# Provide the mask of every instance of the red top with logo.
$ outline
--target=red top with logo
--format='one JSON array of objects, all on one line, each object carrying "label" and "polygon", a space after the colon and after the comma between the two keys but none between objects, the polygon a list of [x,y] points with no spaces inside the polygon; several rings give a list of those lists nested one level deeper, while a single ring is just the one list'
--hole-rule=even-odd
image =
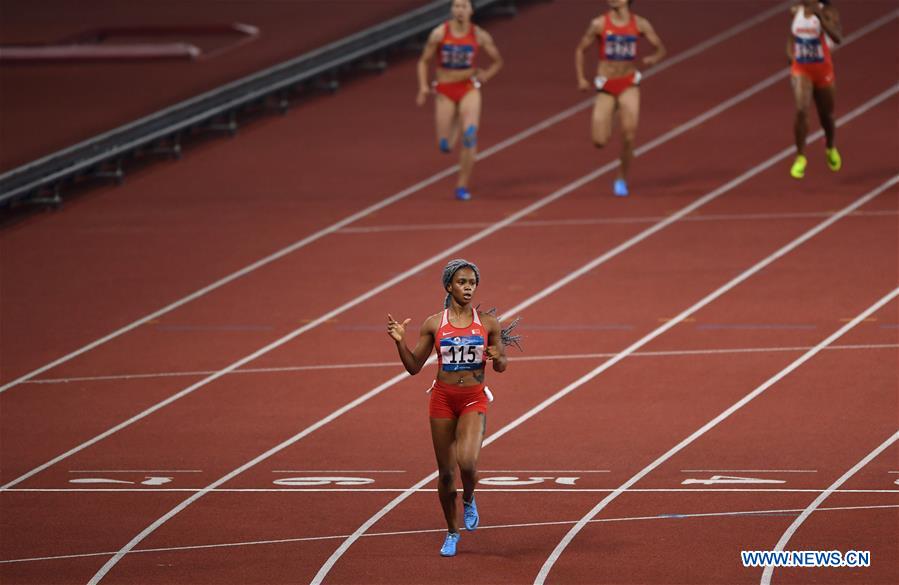
[{"label": "red top with logo", "polygon": [[486,341],[488,338],[488,332],[481,322],[476,310],[472,309],[473,313],[472,323],[468,326],[463,328],[457,328],[449,321],[448,309],[443,312],[442,320],[436,335],[435,342],[438,358],[438,367],[445,371],[466,371],[484,369]]},{"label": "red top with logo", "polygon": [[475,26],[470,24],[467,32],[459,37],[453,36],[449,20],[444,26],[444,36],[439,46],[440,61],[439,66],[446,69],[461,70],[473,68],[478,50],[478,44],[475,32]]},{"label": "red top with logo", "polygon": [[599,54],[600,60],[619,61],[635,61],[637,56],[637,41],[640,34],[637,24],[636,16],[632,13],[628,22],[622,26],[615,25],[612,20],[612,12],[605,14],[603,32],[598,36]]}]

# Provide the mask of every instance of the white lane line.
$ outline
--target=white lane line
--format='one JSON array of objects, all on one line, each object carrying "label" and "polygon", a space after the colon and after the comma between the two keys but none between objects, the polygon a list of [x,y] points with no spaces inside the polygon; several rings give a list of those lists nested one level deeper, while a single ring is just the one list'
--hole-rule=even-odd
[{"label": "white lane line", "polygon": [[[873,191],[860,198],[837,214],[816,226],[744,272],[675,317],[668,321],[615,356],[567,386],[494,434],[484,440],[485,447],[506,433],[512,430],[551,405],[676,325],[728,291],[828,227],[898,182],[899,174]],[[342,544],[321,567],[313,582],[317,584],[321,582],[333,566],[355,541],[374,524],[406,498],[409,494],[402,494],[393,500],[370,518],[354,532],[353,536]],[[838,125],[844,124],[899,91],[899,83],[851,112],[838,121]],[[793,153],[793,149],[789,148],[741,176],[747,178],[757,174],[756,169],[769,167]],[[418,489],[435,478],[437,473],[433,473],[409,489]],[[820,131],[810,138],[809,142],[819,139],[823,135]],[[729,185],[737,184],[734,179]],[[724,192],[719,188],[718,193]]]},{"label": "white lane line", "polygon": [[[619,166],[619,161],[615,160],[578,179],[485,229],[448,248],[363,294],[207,377],[174,394],[102,433],[88,440],[0,487],[0,491],[7,489],[135,423],[217,379],[270,352],[306,332],[391,288],[407,278],[447,258],[523,217],[567,195]],[[519,311],[549,295],[596,267],[630,248],[775,163],[792,152],[791,148],[702,198],[661,222],[650,227],[574,272],[512,309],[510,313]],[[635,149],[634,156],[638,157],[687,132],[772,85],[789,74],[789,70],[784,69],[731,98]],[[316,429],[393,385],[408,375],[404,372],[363,395],[309,428],[308,432]],[[305,432],[287,441],[294,441],[309,433]],[[852,41],[848,37],[841,46],[845,46]],[[427,362],[432,363],[437,359],[433,355]],[[808,139],[811,143],[820,131]],[[888,22],[892,18],[880,20]]]},{"label": "white lane line", "polygon": [[[609,523],[654,520],[676,520],[700,518],[743,517],[763,516],[777,514],[798,514],[800,509],[772,509],[724,512],[663,514],[650,516],[641,516],[595,519],[591,523]],[[249,546],[271,545],[342,539],[349,535],[334,535],[277,539],[169,547],[130,550],[128,554],[169,552]],[[0,564],[4,564],[47,561],[100,556],[112,556],[115,552],[97,552],[76,554],[0,560]],[[479,525],[478,530],[489,530],[523,528],[534,528],[574,524],[574,520],[538,522],[497,525]],[[383,537],[443,533],[445,528],[369,533],[364,537]],[[899,504],[893,505],[852,506],[819,508],[818,511],[856,511],[899,508]]]},{"label": "white lane line", "polygon": [[[209,493],[403,493],[407,492],[420,493],[437,493],[436,488],[422,488],[412,490],[405,488],[217,488],[209,490],[202,488],[12,488],[7,492],[16,493],[148,493],[197,493],[205,491]],[[624,491],[628,493],[717,493],[731,492],[750,493],[820,493],[823,489],[807,488],[632,488]],[[505,493],[611,493],[619,488],[527,488],[521,487],[499,488],[478,487],[478,493],[500,492]],[[856,493],[899,494],[899,489],[854,489],[850,490],[837,490],[837,493]]]},{"label": "white lane line", "polygon": [[[714,418],[634,475],[617,490],[609,494],[595,506],[565,535],[545,561],[535,580],[535,585],[542,585],[556,562],[567,547],[586,524],[622,493],[644,477],[751,401],[794,371],[820,352],[822,348],[843,336],[870,315],[895,299],[899,296],[899,288],[896,288],[881,298],[851,321],[820,342],[816,347],[810,350]],[[899,181],[899,174],[886,184],[892,185]],[[862,199],[871,199],[867,196]]]},{"label": "white lane line", "polygon": [[273,470],[272,473],[407,473],[403,470]]},{"label": "white lane line", "polygon": [[[790,147],[723,186],[704,196],[664,221],[647,229],[563,278],[510,310],[509,315],[522,310],[566,285],[601,264],[632,247],[686,215],[778,162],[794,151]],[[293,444],[407,377],[404,371],[345,405],[324,418],[244,464],[207,486],[207,490],[214,489]],[[299,333],[295,332],[287,337],[233,364],[219,373],[196,384],[121,424],[21,476],[2,487],[2,491],[22,481],[159,409],[203,384],[242,365]],[[785,76],[789,72],[781,71],[695,118],[635,150],[634,156],[639,156],[698,125],[764,89]],[[131,540],[93,576],[90,585],[96,584],[125,554],[159,527],[208,492],[197,492],[156,520]],[[617,161],[602,167],[504,220],[510,222],[526,215],[535,209],[576,189],[618,165]],[[839,119],[838,125],[851,120],[895,94],[899,89],[898,84]],[[333,564],[346,548],[342,546],[328,562]],[[823,133],[819,131],[808,138],[809,144],[821,137]],[[657,331],[664,331],[676,324],[677,320],[672,320]],[[843,216],[838,215],[819,225],[828,225]],[[378,294],[384,285],[371,291],[370,295]],[[333,317],[333,312],[319,319]],[[427,362],[435,361],[435,356],[431,356]],[[321,575],[328,572],[323,566]],[[843,214],[853,211],[847,208]],[[639,347],[631,347],[631,352]],[[622,354],[616,359],[624,359]],[[616,363],[614,358],[608,363]],[[843,46],[849,42],[848,37]]]},{"label": "white lane line", "polygon": [[[324,237],[341,229],[456,173],[459,167],[454,165],[381,201],[347,217],[284,248],[218,280],[205,287],[80,348],[1,386],[1,393],[33,377],[84,354],[134,329],[174,310],[256,270],[284,257]],[[782,14],[784,7],[790,4],[788,0],[704,41],[648,70],[643,77],[655,75],[751,28],[776,15]],[[592,104],[592,99],[587,99],[479,153],[475,159],[483,160],[520,142],[584,110]]]},{"label": "white lane line", "polygon": [[[637,216],[635,217],[624,217],[545,220],[525,220],[512,224],[512,228],[597,226],[608,225],[652,223],[662,220],[666,216]],[[696,215],[685,217],[682,221],[689,222],[757,221],[797,219],[819,219],[833,215],[833,211],[816,212],[750,213]],[[474,229],[486,227],[491,224],[484,222],[471,222],[469,223],[444,223],[391,225],[345,228],[338,233],[345,234],[448,230],[457,230],[461,228]],[[852,213],[851,217],[892,217],[898,215],[899,211],[891,210],[875,210]]]},{"label": "white lane line", "polygon": [[201,473],[203,470],[123,470],[69,470],[69,473]]},{"label": "white lane line", "polygon": [[480,470],[479,468],[478,472],[482,474],[487,473],[609,473],[612,471],[607,469],[597,470]]},{"label": "white lane line", "polygon": [[680,471],[685,473],[694,472],[721,473],[817,473],[817,470],[806,470],[784,469],[767,469],[763,470],[757,469],[685,469]]},{"label": "white lane line", "polygon": [[[820,505],[826,499],[855,474],[899,439],[899,430],[867,455],[839,478],[802,511],[798,518],[788,527],[779,540],[773,550],[782,552],[790,539],[804,522]],[[765,567],[760,583],[762,585],[769,585],[773,574],[773,564]]]},{"label": "white lane line", "polygon": [[[717,348],[690,350],[669,350],[634,352],[631,357],[664,357],[687,356],[722,355],[748,353],[765,353],[796,352],[808,350],[811,346],[779,346],[773,347],[739,348]],[[228,375],[243,374],[279,373],[326,370],[341,370],[353,368],[396,368],[398,362],[394,361],[382,362],[328,364],[236,369]],[[60,384],[87,381],[104,381],[209,375],[215,371],[186,371],[182,372],[168,372],[133,374],[90,376],[66,378],[30,380],[24,384]],[[598,353],[531,355],[517,355],[509,356],[509,360],[515,362],[573,360],[595,359],[615,356],[617,352]],[[899,349],[899,344],[851,344],[828,347],[826,351],[857,350]]]}]

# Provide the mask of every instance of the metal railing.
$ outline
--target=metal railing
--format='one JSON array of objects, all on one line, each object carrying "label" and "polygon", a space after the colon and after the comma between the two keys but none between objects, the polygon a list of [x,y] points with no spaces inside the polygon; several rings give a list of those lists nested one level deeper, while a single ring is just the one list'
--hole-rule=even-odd
[{"label": "metal railing", "polygon": [[[122,161],[136,152],[170,140],[173,154],[180,155],[179,135],[197,128],[209,127],[212,123],[225,117],[228,123],[218,127],[235,132],[237,112],[249,105],[280,95],[282,108],[286,107],[286,92],[300,85],[326,79],[332,90],[337,88],[336,79],[340,70],[420,38],[448,17],[449,0],[436,0],[422,7],[315,50],[194,97],[16,168],[0,176],[0,208],[16,200],[55,204],[61,203],[59,188],[74,178],[84,176],[108,176],[121,181],[123,176]],[[496,13],[515,14],[515,3],[511,0],[474,0],[475,9],[479,14],[486,9]],[[111,164],[115,166],[111,172],[106,167]]]}]

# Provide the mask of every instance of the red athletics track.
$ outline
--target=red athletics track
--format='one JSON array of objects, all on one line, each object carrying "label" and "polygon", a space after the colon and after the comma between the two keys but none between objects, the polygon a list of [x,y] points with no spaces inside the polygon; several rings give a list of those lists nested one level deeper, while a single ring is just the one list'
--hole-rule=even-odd
[{"label": "red athletics track", "polygon": [[[413,108],[398,87],[408,87],[412,62],[361,82],[358,92],[342,92],[313,109],[299,108],[285,117],[254,124],[234,144],[217,141],[191,153],[191,167],[176,164],[131,178],[123,188],[110,188],[72,202],[69,207],[85,208],[82,221],[65,214],[4,235],[4,244],[18,253],[4,259],[4,274],[23,285],[5,294],[3,321],[8,332],[24,332],[15,346],[4,348],[4,382],[37,368],[215,280],[446,168],[450,160],[420,146],[432,140],[431,110]],[[543,27],[539,17],[545,13],[560,21],[556,40],[561,45],[564,31],[577,27],[593,12],[589,6],[556,10],[549,6],[536,6],[496,28],[506,52],[516,55],[492,89],[486,104],[489,120],[483,129],[483,144],[493,144],[564,110],[585,97],[571,91],[569,71],[561,71],[556,63],[569,58],[570,48],[535,47],[532,39]],[[762,10],[755,1],[709,11],[704,23],[684,23],[665,40],[675,54],[704,40],[710,31],[731,27]],[[553,173],[524,172],[514,149],[505,165],[516,179],[513,202],[495,201],[497,217],[571,180],[557,165],[547,164]],[[596,153],[579,147],[586,132],[582,123],[573,120],[563,133],[585,172],[596,164]],[[528,109],[503,110],[492,105],[516,101],[532,76],[549,81],[537,92],[529,92]],[[184,345],[166,338],[174,362],[186,348],[207,344],[221,335],[200,332]],[[110,273],[127,292],[112,307],[105,299]],[[371,144],[358,138],[378,136],[377,145],[386,158],[371,157]],[[329,246],[303,251],[305,263],[320,257]],[[725,61],[712,49],[702,55],[712,67]],[[525,157],[546,156],[546,147],[535,144]],[[35,265],[54,267],[48,274],[32,279]],[[292,326],[295,299],[291,296],[285,315]],[[480,168],[479,180],[492,190],[491,177]],[[692,102],[706,92],[690,88],[686,97]],[[425,197],[436,202],[427,212],[438,215],[441,198]],[[431,192],[446,192],[451,181],[445,181]],[[728,95],[726,86],[705,101]],[[396,128],[412,128],[407,135],[396,136]],[[680,65],[671,70],[671,83],[676,82]],[[645,128],[646,132],[669,128],[670,124]],[[228,357],[200,367],[222,366]],[[353,175],[341,172],[341,163],[353,169]],[[672,19],[679,11],[666,9],[665,16]],[[493,180],[509,181],[509,171]],[[391,160],[390,172],[384,172],[384,160]],[[475,210],[486,212],[487,200]],[[167,260],[178,255],[178,267]],[[771,70],[758,65],[758,75]],[[340,160],[332,155],[339,148]]]},{"label": "red athletics track", "polygon": [[[117,190],[85,202],[88,228],[66,213],[32,230],[15,230],[8,245],[22,253],[7,258],[5,272],[22,284],[5,306],[4,325],[21,342],[5,349],[4,363],[13,364],[8,380],[113,331],[165,303],[149,304],[153,297],[173,301],[303,236],[440,170],[447,160],[422,154],[421,141],[430,140],[430,114],[417,111],[422,131],[413,145],[397,139],[377,148],[396,147],[393,160],[404,162],[384,174],[382,160],[371,156],[371,146],[356,141],[332,121],[360,100],[338,95],[342,109],[329,107],[317,115],[298,109],[282,123],[291,124],[298,115],[297,126],[264,128],[261,136],[249,131],[232,145],[214,145],[190,158],[192,166],[173,165],[168,172],[148,174]],[[327,266],[329,279],[317,282],[316,294],[298,306],[294,286],[285,286],[285,276],[321,263],[321,258],[334,252],[334,245],[323,239],[276,264],[256,271],[250,277],[209,295],[183,316],[171,314],[90,353],[91,360],[72,360],[54,371],[54,377],[217,369],[293,329],[301,319],[317,317],[338,304],[332,299],[350,299],[425,257],[416,246],[396,245],[390,249],[390,263],[401,268],[384,271],[382,238],[376,234],[357,244],[342,245],[342,260]],[[596,154],[580,147],[585,132],[582,120],[571,120],[562,128],[549,130],[551,143],[564,138],[580,158],[575,174],[548,162],[545,176],[523,193],[518,183],[472,206],[475,213],[493,222],[595,167]],[[408,122],[410,105],[389,88],[407,80],[410,71],[389,70],[383,79],[388,90],[376,102],[382,121],[365,114],[346,126],[362,134],[385,135],[389,129]],[[140,404],[123,404],[89,429],[75,428],[76,436],[60,436],[64,445],[78,444],[186,385],[179,378],[148,389],[140,380]],[[525,140],[478,168],[480,180],[487,185],[522,174],[521,160],[545,156],[546,146]],[[692,118],[771,72],[771,68],[750,68],[732,87],[717,88],[679,119],[656,121],[646,115],[643,130],[650,137]],[[367,184],[362,190],[347,173],[339,173],[328,150],[301,143],[304,168],[284,163],[285,149],[311,130],[328,140],[329,149],[345,143],[342,153]],[[436,218],[448,211],[442,197],[452,183],[444,181],[424,197],[385,210],[394,220]],[[544,62],[528,51],[541,20],[526,18],[507,23],[508,51],[536,65]],[[500,137],[545,119],[581,98],[560,82],[546,88],[559,99],[553,107],[543,106],[524,123],[519,121]],[[34,461],[22,461],[24,471],[60,452],[45,440],[44,430],[31,427],[37,435],[16,434],[3,444],[18,440],[47,447]],[[107,396],[121,394],[118,383],[90,385],[94,408],[116,409]],[[47,287],[31,272],[43,254],[55,259],[57,287]],[[20,396],[18,407],[46,416],[43,388]],[[691,38],[669,40],[673,53],[701,42],[709,31],[696,26]],[[746,7],[736,20],[731,10],[721,12],[719,29],[724,29],[753,14],[757,7]],[[135,294],[117,294],[115,306],[106,301],[110,273],[117,285]],[[673,68],[659,76],[674,90],[686,65]],[[328,345],[315,342],[305,359],[316,360],[332,353]],[[69,390],[70,404],[56,402],[56,412],[66,413],[84,400]],[[699,66],[710,67],[721,61],[717,53],[703,52]],[[430,254],[447,247],[441,240],[433,239]],[[139,244],[122,244],[122,231]],[[383,355],[379,335],[371,346]],[[268,193],[265,204],[247,204]],[[365,88],[367,100],[374,101],[378,94]],[[495,121],[485,127],[487,145]],[[155,220],[145,228],[138,227],[149,217]],[[556,277],[547,273],[540,287]],[[422,298],[419,313],[431,304]],[[235,240],[235,233],[253,235]],[[17,469],[3,469],[13,478]],[[168,260],[177,255],[179,267]],[[209,350],[197,355],[197,346]],[[550,64],[563,58],[561,51]],[[28,310],[37,303],[41,311]]]},{"label": "red athletics track", "polygon": [[[864,170],[795,185],[783,179],[783,164],[746,181],[700,211],[701,215],[742,213],[744,220],[678,222],[526,311],[529,356],[618,351],[822,220],[818,218],[749,219],[751,213],[827,211],[841,208],[888,179],[895,138],[882,122],[897,105],[893,96],[841,130],[841,148],[864,155]],[[482,469],[610,470],[578,479],[577,487],[614,488],[802,353],[767,352],[724,356],[645,358],[625,361],[484,450]],[[203,473],[178,476],[171,486],[201,487],[319,418],[321,413],[387,378],[395,369],[343,371],[230,376],[22,484],[24,488],[65,486],[72,469],[203,469]],[[895,187],[863,208],[867,215],[844,219],[647,348],[661,349],[811,345],[819,341],[896,285],[895,216],[869,214],[874,211],[896,212]],[[729,421],[736,424],[778,396],[801,392],[834,397],[818,405],[823,420],[854,421],[839,399],[864,413],[863,423],[839,435],[839,450],[825,448],[836,434],[821,431],[801,409],[809,404],[794,398],[749,424],[771,456],[763,458],[734,432],[742,451],[719,447],[711,456],[697,457],[699,441],[668,464],[678,482],[649,476],[665,487],[679,487],[680,468],[761,469],[756,462],[794,466],[812,459],[820,477],[803,484],[820,491],[874,447],[869,438],[895,422],[895,405],[881,386],[896,366],[862,350],[846,349],[816,357],[793,376],[812,376],[810,382],[790,377]],[[783,108],[784,91],[781,83],[644,157],[637,165],[648,187],[625,203],[596,196],[597,182],[540,211],[539,219],[657,216],[672,212],[781,150],[780,122],[757,114]],[[724,528],[738,552],[719,538],[702,547],[679,552],[665,535],[694,520],[657,520],[590,527],[576,539],[549,579],[620,582],[622,570],[630,582],[755,582],[761,571],[737,569],[739,547],[771,548],[792,517],[734,518],[743,529]],[[406,488],[432,471],[418,378],[406,381],[248,472],[226,487],[268,488],[280,469],[401,470],[405,473],[376,475],[378,487]],[[137,548],[348,534],[396,493],[227,493],[207,495],[152,535]],[[329,582],[410,581],[530,581],[568,526],[481,531],[463,538],[461,555],[450,562],[435,558],[440,533],[362,539],[336,566]],[[3,497],[22,520],[3,532],[36,536],[3,543],[5,560],[20,555],[113,551],[187,494],[137,494],[6,492]],[[511,228],[472,249],[486,276],[480,300],[509,308],[647,226],[633,223],[602,226],[538,226]],[[337,544],[327,540],[130,555],[112,570],[107,582],[307,582]],[[393,359],[374,313],[397,306],[417,317],[433,309],[435,269],[340,317],[340,321],[275,351],[256,366],[347,362],[345,352],[317,355],[346,338],[350,326],[377,326],[377,330],[356,332],[358,361]],[[500,395],[489,424],[494,432],[599,362],[594,360],[516,361],[505,376],[492,378]],[[816,493],[740,494],[709,496],[635,493],[622,496],[604,516],[618,516],[619,507],[651,500],[637,515],[803,508]],[[602,496],[593,492],[481,493],[486,526],[509,522],[577,520]],[[867,79],[862,69],[866,56],[887,44],[889,28],[876,31],[841,52],[841,115],[889,88],[891,80]],[[708,102],[691,111],[653,109],[648,89],[642,131],[644,142],[764,78],[771,69],[758,68],[708,89]],[[105,560],[104,556],[3,565],[4,582],[85,581]],[[440,528],[433,492],[415,495],[374,528],[378,531]],[[844,343],[895,343],[896,303],[853,331]],[[705,183],[670,194],[663,183],[672,166],[697,159],[715,169]],[[359,247],[379,241],[421,250],[427,232],[346,235]],[[421,222],[428,213],[414,197],[383,214],[379,223]],[[584,124],[574,120],[540,136],[544,149],[559,147]],[[56,542],[46,538],[32,510],[56,509]],[[778,33],[773,23],[734,40],[729,52]],[[709,142],[726,133],[747,136],[727,152],[708,151]],[[855,400],[839,377],[870,382],[869,400]],[[541,245],[527,254],[540,269],[530,273],[514,258],[535,237]],[[485,196],[475,211],[494,221],[506,207]],[[896,529],[851,546],[889,549]],[[116,363],[100,352],[86,355],[96,372]],[[876,564],[856,578],[872,582],[893,568]],[[478,169],[485,179],[502,170],[502,156]],[[335,250],[328,261],[349,265],[352,250]],[[895,496],[874,494],[861,504],[895,504]],[[539,326],[592,326],[594,331],[542,330]],[[3,395],[6,400],[44,386],[25,385]],[[850,580],[846,572],[822,570],[826,579]],[[309,386],[327,388],[328,394],[310,401]],[[118,522],[97,525],[98,508]],[[884,14],[881,5],[850,28]],[[819,512],[843,516],[843,533],[855,512]],[[827,517],[813,515],[799,536]],[[859,486],[870,489],[880,475],[874,472]],[[573,162],[568,182],[586,172]],[[789,422],[770,420],[792,406]],[[781,448],[791,421],[790,452]],[[662,95],[667,72],[653,81]],[[211,318],[228,304],[205,308]],[[385,434],[382,420],[399,421]],[[686,566],[694,572],[667,579]],[[702,526],[719,532],[721,520]],[[133,382],[117,381],[119,392]],[[883,458],[895,462],[895,450]]]}]

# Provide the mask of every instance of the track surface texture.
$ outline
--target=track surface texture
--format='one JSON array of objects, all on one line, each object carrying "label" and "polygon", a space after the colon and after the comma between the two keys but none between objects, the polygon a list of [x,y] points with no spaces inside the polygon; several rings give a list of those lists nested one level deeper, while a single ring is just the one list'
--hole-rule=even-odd
[{"label": "track surface texture", "polygon": [[[838,174],[826,169],[821,134],[810,134],[808,176],[790,179],[793,104],[783,54],[789,19],[786,5],[760,1],[641,0],[634,8],[651,20],[669,48],[669,62],[646,76],[630,198],[612,197],[618,135],[600,152],[589,141],[589,95],[577,94],[571,65],[574,45],[603,3],[560,0],[528,4],[515,18],[491,21],[490,29],[508,65],[488,86],[471,202],[453,200],[455,160],[434,148],[432,109],[415,107],[414,58],[329,97],[248,126],[238,139],[200,144],[179,162],[148,167],[120,186],[93,190],[56,213],[34,215],[2,232],[0,419],[0,580],[5,584],[135,583],[198,584],[310,583],[887,584],[899,574],[899,367],[899,198],[896,71],[876,68],[873,55],[893,55],[899,21],[893,1],[841,2],[847,42],[836,52],[838,141],[845,165]],[[463,535],[455,559],[437,555],[445,531],[437,499],[425,393],[436,370],[406,376],[384,329],[385,313],[412,318],[409,335],[442,304],[440,272],[447,259],[463,256],[477,263],[483,277],[475,300],[508,318],[520,316],[525,352],[511,351],[508,372],[487,375],[494,394],[479,466],[481,527]],[[869,567],[743,567],[740,552],[777,550],[870,551]]]}]

